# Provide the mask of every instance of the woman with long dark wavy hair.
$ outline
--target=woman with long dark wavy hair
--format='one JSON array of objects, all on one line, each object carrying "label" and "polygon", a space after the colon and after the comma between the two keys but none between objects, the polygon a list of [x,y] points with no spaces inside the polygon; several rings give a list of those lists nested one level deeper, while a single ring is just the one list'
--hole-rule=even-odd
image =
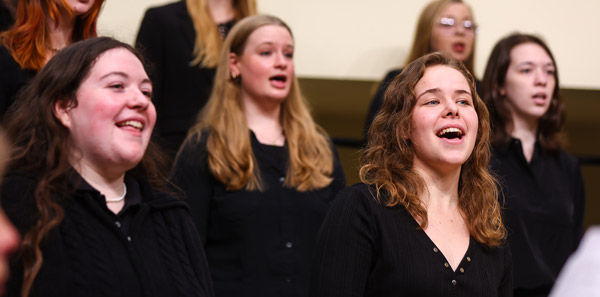
[{"label": "woman with long dark wavy hair", "polygon": [[7,175],[2,188],[2,202],[7,213],[22,234],[23,239],[18,256],[13,263],[8,289],[10,296],[212,296],[212,289],[202,246],[185,203],[158,190],[165,188],[165,159],[150,139],[157,115],[151,101],[152,86],[140,57],[131,46],[110,38],[96,38],[73,44],[57,54],[35,77],[9,112],[5,128],[14,145]]},{"label": "woman with long dark wavy hair", "polygon": [[506,224],[509,231],[508,239],[513,255],[515,271],[515,296],[547,296],[559,272],[569,256],[577,247],[583,233],[583,222],[585,198],[583,181],[578,161],[564,150],[564,127],[566,116],[565,105],[560,94],[557,65],[549,48],[540,38],[532,35],[515,33],[504,38],[496,44],[489,58],[482,84],[484,99],[491,110],[493,131],[492,143],[494,150],[491,167],[500,178],[506,203]]},{"label": "woman with long dark wavy hair", "polygon": [[71,0],[19,0],[17,6],[16,19],[13,26],[0,34],[0,92],[0,120],[15,99],[18,92],[56,53],[71,43],[89,38],[96,37],[96,24],[104,0],[75,1]]},{"label": "woman with long dark wavy hair", "polygon": [[339,193],[324,222],[317,242],[312,274],[311,296],[512,296],[512,264],[509,250],[504,244],[505,231],[501,218],[495,180],[488,170],[490,125],[487,109],[476,93],[474,79],[462,63],[444,54],[433,53],[413,61],[392,82],[386,92],[381,112],[376,116],[368,133],[368,143],[362,155],[360,174],[362,183],[351,186]]}]

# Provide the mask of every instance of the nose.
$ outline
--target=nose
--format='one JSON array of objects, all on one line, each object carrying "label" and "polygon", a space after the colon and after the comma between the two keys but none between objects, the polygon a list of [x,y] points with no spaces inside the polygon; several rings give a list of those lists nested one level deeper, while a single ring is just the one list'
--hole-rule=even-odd
[{"label": "nose", "polygon": [[539,85],[544,86],[547,84],[548,80],[548,75],[545,71],[544,69],[539,69],[535,71],[535,75],[534,80],[535,85]]},{"label": "nose", "polygon": [[286,69],[288,64],[288,59],[283,52],[278,52],[275,56],[275,65],[273,65],[277,68],[284,69]]},{"label": "nose", "polygon": [[0,261],[6,261],[8,256],[14,252],[15,252],[19,245],[20,240],[20,236],[16,230],[7,218],[3,211],[0,208]]},{"label": "nose", "polygon": [[130,99],[128,103],[129,107],[133,109],[135,109],[146,110],[151,103],[151,99],[141,90],[135,88],[132,92]]},{"label": "nose", "polygon": [[457,104],[452,100],[447,100],[445,105],[445,109],[443,113],[443,116],[446,117],[452,117],[450,118],[458,117],[459,114],[458,113],[459,110]]}]

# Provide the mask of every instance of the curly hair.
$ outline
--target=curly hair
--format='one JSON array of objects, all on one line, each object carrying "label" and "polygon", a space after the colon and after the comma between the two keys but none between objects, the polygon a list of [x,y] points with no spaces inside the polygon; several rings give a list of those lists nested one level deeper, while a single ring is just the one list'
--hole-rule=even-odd
[{"label": "curly hair", "polygon": [[[76,92],[82,82],[86,78],[100,55],[108,50],[115,48],[126,48],[144,62],[135,49],[128,45],[108,37],[103,37],[77,42],[65,48],[50,60],[34,78],[8,112],[4,127],[14,147],[9,162],[9,170],[31,174],[37,178],[37,185],[34,191],[35,209],[35,224],[23,237],[20,252],[24,267],[24,279],[22,287],[22,297],[28,296],[34,281],[43,264],[43,256],[39,245],[51,230],[59,225],[65,215],[60,202],[76,189],[67,179],[72,168],[69,160],[73,147],[69,131],[56,117],[53,110],[57,103],[76,107],[77,103]],[[128,172],[147,179],[157,189],[166,189],[167,161],[160,149],[151,141],[140,163]]]},{"label": "curly hair", "polygon": [[490,155],[489,140],[490,130],[489,115],[486,107],[475,91],[474,78],[461,62],[441,53],[433,53],[424,56],[410,63],[391,83],[385,93],[383,104],[368,132],[368,141],[361,157],[360,179],[366,184],[374,185],[377,190],[376,200],[390,208],[401,204],[419,221],[422,229],[427,227],[427,211],[420,197],[427,192],[424,180],[413,169],[413,161],[415,157],[415,149],[410,140],[401,135],[410,135],[413,109],[416,103],[415,86],[423,76],[428,67],[443,65],[458,70],[467,80],[479,120],[475,146],[468,160],[462,165],[458,191],[458,203],[471,235],[479,242],[488,246],[498,246],[502,241],[506,234],[501,218],[500,207],[495,179],[487,169]]},{"label": "curly hair", "polygon": [[538,135],[540,143],[543,149],[550,151],[560,151],[564,146],[564,127],[566,120],[566,108],[562,97],[560,93],[558,69],[554,58],[548,46],[539,38],[535,36],[526,34],[513,33],[499,41],[493,49],[487,64],[481,87],[483,98],[490,110],[493,130],[492,145],[496,146],[500,146],[509,142],[511,138],[512,126],[512,117],[510,111],[506,105],[507,100],[504,96],[500,94],[500,90],[504,85],[507,72],[511,62],[510,54],[512,49],[520,44],[531,43],[536,44],[543,48],[550,58],[555,68],[554,76],[555,84],[552,97],[549,108],[546,112],[538,121]]}]

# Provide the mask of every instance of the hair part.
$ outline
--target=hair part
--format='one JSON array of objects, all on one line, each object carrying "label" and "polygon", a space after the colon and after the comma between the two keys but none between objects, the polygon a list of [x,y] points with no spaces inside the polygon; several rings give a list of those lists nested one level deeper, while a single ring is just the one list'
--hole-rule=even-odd
[{"label": "hair part", "polygon": [[427,211],[421,199],[428,192],[425,182],[413,168],[415,149],[409,138],[404,135],[410,135],[412,123],[412,115],[416,101],[414,89],[429,67],[440,65],[455,69],[461,73],[468,82],[475,109],[479,118],[477,136],[474,149],[467,161],[461,167],[458,194],[459,207],[465,219],[471,235],[479,242],[488,246],[498,246],[506,235],[501,219],[495,178],[487,171],[490,154],[489,143],[490,126],[487,108],[476,92],[474,78],[462,63],[446,54],[436,52],[419,58],[407,65],[404,69],[390,84],[384,95],[384,101],[368,132],[368,143],[362,154],[361,160],[360,177],[362,182],[375,186],[377,190],[376,199],[382,204],[388,207],[403,206],[419,221],[422,229],[428,227]]},{"label": "hair part", "polygon": [[[24,266],[24,279],[22,287],[22,297],[28,296],[35,279],[43,264],[43,256],[39,245],[49,232],[60,224],[64,216],[64,211],[61,204],[75,189],[67,177],[72,169],[69,158],[74,149],[69,130],[55,117],[54,108],[57,104],[76,107],[78,100],[76,96],[77,89],[89,74],[99,56],[110,49],[125,48],[135,55],[144,64],[143,60],[136,50],[127,44],[107,37],[103,37],[77,42],[65,48],[48,62],[27,86],[8,111],[5,124],[6,132],[14,144],[9,166],[10,170],[29,174],[37,178],[37,185],[34,191],[35,207],[35,224],[23,237],[20,253]],[[141,162],[128,172],[148,179],[156,187],[164,189],[167,178],[164,174],[167,164],[164,154],[151,141]]]},{"label": "hair part", "polygon": [[[205,0],[185,0],[187,11],[192,21],[196,35],[193,53],[194,57],[190,64],[192,67],[198,65],[203,67],[210,68],[216,67],[219,62],[220,53],[223,46],[223,39],[219,33],[218,26],[213,19],[207,1]],[[235,20],[236,22],[248,16],[257,14],[256,0],[233,0],[233,7],[235,11]]]},{"label": "hair part", "polygon": [[[209,133],[207,141],[208,162],[211,173],[230,190],[262,190],[260,171],[251,146],[249,130],[243,109],[241,89],[242,76],[232,80],[229,67],[231,52],[241,57],[246,46],[248,38],[258,28],[269,25],[282,26],[292,35],[290,28],[281,20],[272,16],[259,15],[245,18],[234,26],[226,39],[217,69],[212,94],[187,138],[199,139],[202,133]],[[304,99],[300,92],[298,80],[294,77],[289,95],[281,104],[280,120],[286,137],[286,142],[289,154],[288,168],[284,185],[303,191],[323,188],[331,183],[333,168],[333,153],[325,132],[315,124]]]},{"label": "hair part", "polygon": [[530,43],[538,45],[543,48],[551,59],[556,70],[554,74],[555,84],[549,108],[546,112],[538,121],[538,135],[540,143],[543,149],[550,151],[557,151],[563,148],[565,143],[564,130],[564,125],[566,121],[566,108],[562,97],[560,94],[559,79],[557,65],[551,51],[542,39],[533,35],[514,33],[502,39],[494,46],[487,64],[481,88],[484,100],[488,106],[491,114],[493,131],[492,144],[495,146],[501,146],[506,144],[510,141],[513,128],[512,117],[511,113],[507,105],[507,98],[501,94],[500,90],[505,84],[508,69],[511,63],[511,55],[512,49],[519,45]]},{"label": "hair part", "polygon": [[[438,24],[441,13],[445,10],[447,6],[453,3],[459,3],[468,7],[471,12],[471,8],[461,0],[436,0],[431,2],[424,8],[419,17],[417,24],[411,49],[405,63],[407,64],[427,54],[435,51],[432,46],[433,29]],[[469,57],[464,61],[462,61],[468,70],[473,74],[474,66],[474,60],[475,46],[476,42],[474,40],[472,52]]]}]

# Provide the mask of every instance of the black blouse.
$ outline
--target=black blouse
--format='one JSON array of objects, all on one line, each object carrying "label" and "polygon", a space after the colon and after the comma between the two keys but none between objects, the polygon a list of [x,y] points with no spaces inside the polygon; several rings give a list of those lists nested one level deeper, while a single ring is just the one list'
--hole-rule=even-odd
[{"label": "black blouse", "polygon": [[7,48],[3,46],[0,46],[0,119],[1,121],[8,110],[15,100],[19,92],[35,75],[35,71],[22,69],[18,63],[14,59]]},{"label": "black blouse", "polygon": [[320,231],[317,242],[311,280],[311,297],[332,296],[346,297],[359,296],[383,297],[390,296],[429,296],[433,297],[448,296],[486,296],[512,296],[512,264],[509,249],[504,247],[491,248],[480,244],[471,238],[466,252],[456,271],[451,268],[442,253],[403,206],[390,208],[380,204],[374,199],[375,188],[364,184],[356,184],[341,191],[332,206]]},{"label": "black blouse", "polygon": [[514,261],[515,281],[515,296],[547,296],[559,272],[569,256],[576,248],[583,233],[583,221],[585,197],[583,182],[578,162],[574,157],[563,151],[552,153],[543,150],[538,142],[535,146],[532,158],[529,163],[525,160],[521,143],[518,139],[512,139],[507,145],[495,148],[491,164],[493,170],[500,178],[505,201],[505,223],[509,232],[508,237]]},{"label": "black blouse", "polygon": [[[206,260],[200,240],[185,203],[169,195],[153,191],[145,181],[126,175],[127,194],[125,208],[116,215],[108,209],[103,196],[77,175],[77,189],[70,197],[64,197],[59,201],[64,209],[64,220],[47,235],[41,245],[44,262],[34,282],[31,296],[214,296]],[[34,224],[35,205],[33,195],[37,183],[33,179],[24,175],[8,175],[2,183],[2,203],[7,214],[23,236]],[[16,256],[11,262],[11,275],[7,287],[7,296],[20,296],[23,274],[22,260]]]},{"label": "black blouse", "polygon": [[207,133],[203,133],[202,139],[198,141],[193,140],[185,142],[175,164],[174,181],[185,193],[193,215],[204,242],[216,296],[259,296],[263,297],[276,296],[308,296],[309,274],[314,244],[318,230],[335,195],[345,184],[343,172],[335,151],[333,179],[330,185],[320,190],[302,192],[283,186],[287,168],[287,148],[260,144],[251,132],[251,146],[259,167],[262,181],[265,186],[264,192],[247,190],[229,191],[225,190],[225,186],[213,177],[208,168],[206,145]]}]

